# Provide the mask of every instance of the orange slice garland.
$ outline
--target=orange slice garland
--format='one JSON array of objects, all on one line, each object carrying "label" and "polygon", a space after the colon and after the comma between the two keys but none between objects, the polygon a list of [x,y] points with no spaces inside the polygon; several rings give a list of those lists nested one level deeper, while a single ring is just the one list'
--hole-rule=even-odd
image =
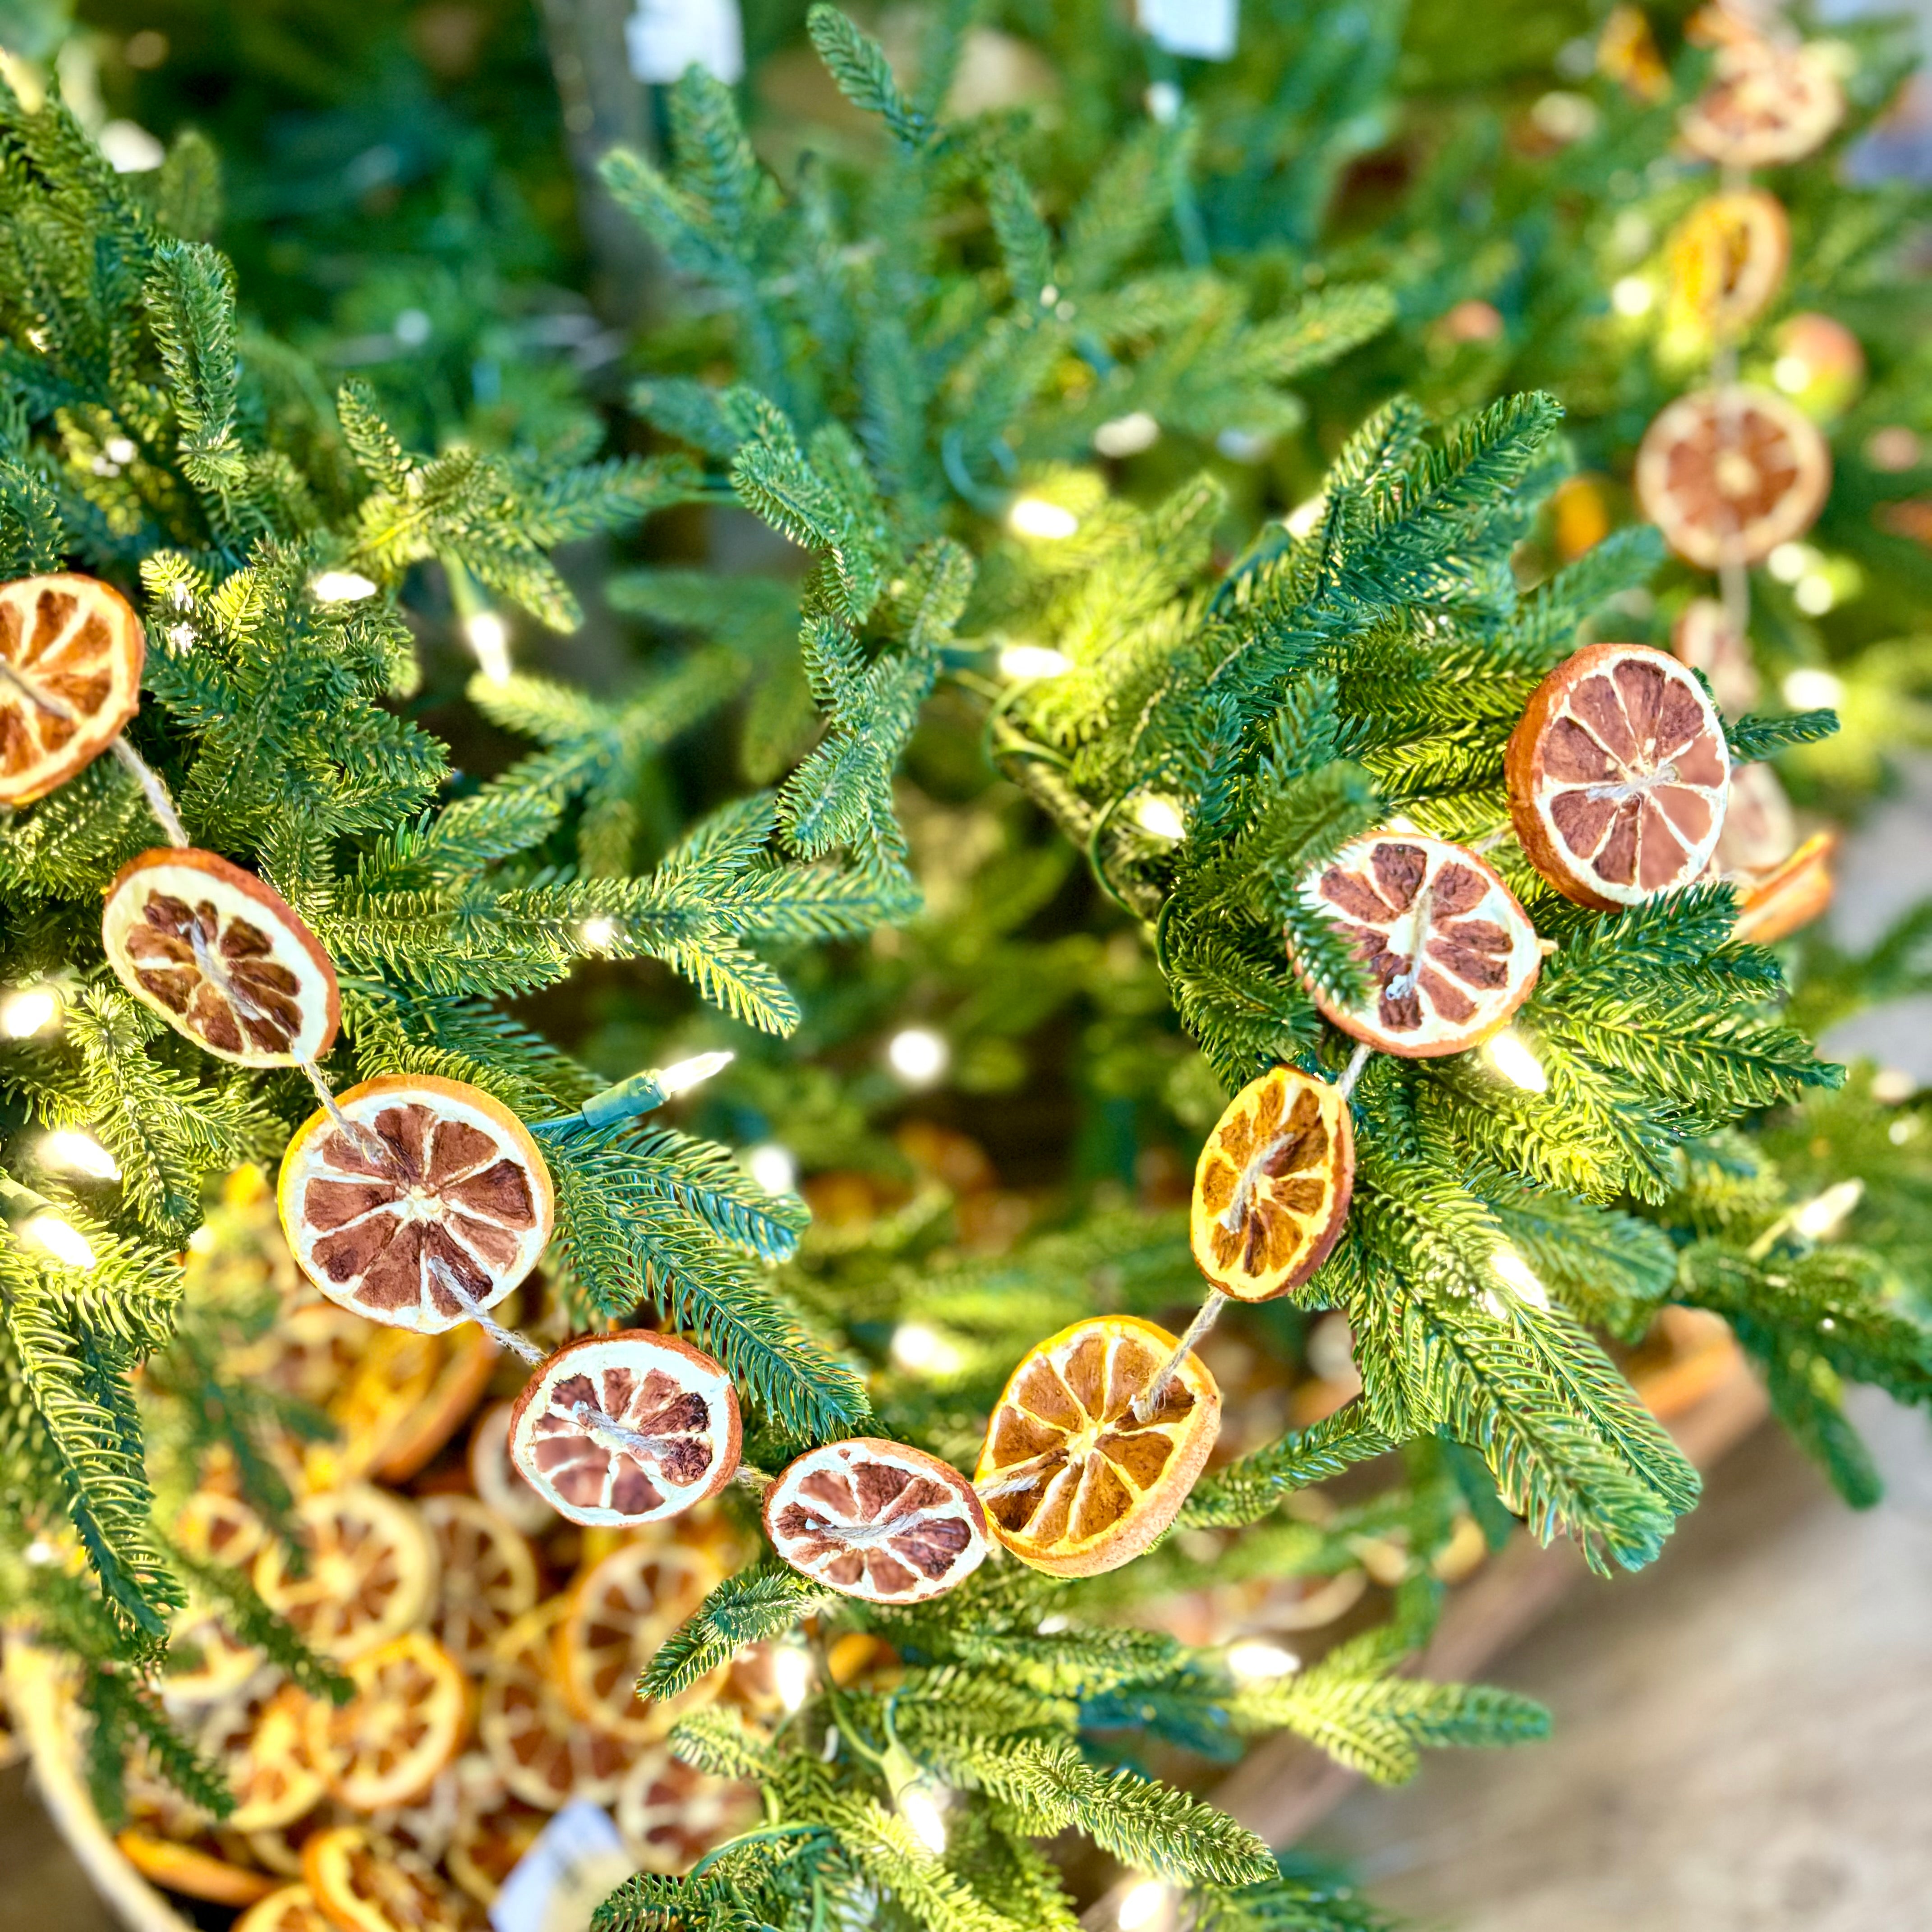
[{"label": "orange slice garland", "polygon": [[461,1670],[443,1648],[424,1631],[411,1630],[352,1659],[345,1668],[356,1694],[340,1707],[316,1700],[311,1704],[308,1736],[310,1756],[321,1769],[333,1796],[358,1814],[409,1804],[421,1797],[459,1751],[466,1726],[468,1689]]},{"label": "orange slice garland", "polygon": [[78,772],[106,747],[137,710],[146,641],[140,619],[124,598],[108,585],[83,576],[60,574],[24,578],[0,586],[0,804],[22,806],[46,795]]},{"label": "orange slice garland", "polygon": [[1789,221],[1777,198],[1761,189],[1742,189],[1720,193],[1699,203],[1679,222],[1666,244],[1672,311],[1679,322],[1728,336],[1745,326],[1769,306],[1784,277],[1790,253]]},{"label": "orange slice garland", "polygon": [[319,1832],[304,1846],[303,1867],[307,1886],[336,1932],[451,1932],[475,1927],[479,1922],[469,1901],[446,1884],[424,1862],[358,1826],[345,1826]]},{"label": "orange slice garland", "polygon": [[292,1253],[305,1274],[332,1299],[386,1325],[440,1333],[501,1301],[534,1268],[554,1225],[554,1194],[547,1166],[534,1139],[508,1108],[482,1089],[430,1076],[386,1076],[346,1090],[337,1106],[360,1134],[345,1131],[324,1111],[313,1115],[287,1146],[278,1183],[278,1208]]},{"label": "orange slice garland", "polygon": [[439,1591],[434,1621],[440,1639],[464,1671],[478,1675],[487,1667],[493,1645],[512,1622],[536,1605],[540,1589],[536,1562],[528,1543],[516,1528],[482,1502],[460,1494],[427,1497],[419,1506],[421,1519],[435,1544],[438,1556]]},{"label": "orange slice garland", "polygon": [[742,1438],[740,1408],[730,1378],[718,1363],[676,1337],[633,1330],[583,1337],[564,1346],[540,1366],[518,1399],[511,1418],[508,1444],[512,1460],[532,1490],[561,1515],[585,1526],[635,1526],[677,1514],[719,1492],[738,1467]]},{"label": "orange slice garland", "polygon": [[304,1498],[296,1508],[296,1523],[308,1558],[306,1569],[298,1574],[280,1543],[272,1543],[256,1561],[253,1580],[264,1601],[286,1618],[310,1647],[332,1658],[346,1660],[385,1642],[418,1624],[430,1606],[436,1582],[434,1548],[412,1508],[397,1498],[364,1485]]},{"label": "orange slice garland", "polygon": [[212,1054],[236,1064],[285,1066],[320,1059],[334,1043],[340,1017],[340,995],[332,963],[303,921],[271,886],[215,853],[169,847],[144,853],[122,868],[108,890],[103,916],[103,943],[110,965],[134,995]]},{"label": "orange slice garland", "polygon": [[1384,832],[1352,843],[1304,886],[1303,898],[1352,936],[1372,982],[1365,1002],[1352,1006],[1310,982],[1311,995],[1323,1014],[1344,1032],[1380,1050],[1412,1059],[1458,1054],[1500,1030],[1532,990],[1540,968],[1540,948],[1528,916],[1496,872],[1473,851],[1420,833]]},{"label": "orange slice garland", "polygon": [[1688,668],[1704,674],[1722,711],[1733,717],[1748,712],[1758,700],[1760,686],[1748,635],[1735,623],[1723,604],[1714,598],[1700,597],[1691,599],[1675,622],[1672,632],[1672,653]]},{"label": "orange slice garland", "polygon": [[1694,152],[1723,166],[1740,169],[1788,164],[1808,156],[1828,138],[1843,118],[1845,103],[1838,80],[1820,51],[1809,46],[1784,46],[1748,33],[1735,37],[1715,54],[1711,83],[1679,117],[1682,138]]},{"label": "orange slice garland", "polygon": [[1608,643],[1586,646],[1549,674],[1538,686],[1509,742],[1505,766],[1514,824],[1523,849],[1543,877],[1570,899],[1601,909],[1638,904],[1691,883],[1706,869],[1723,829],[1731,772],[1722,724],[1710,699],[1693,674],[1667,653],[1638,644]]},{"label": "orange slice garland", "polygon": [[1114,1570],[1144,1552],[1173,1521],[1212,1450],[1220,1427],[1220,1394],[1211,1374],[1193,1353],[1184,1356],[1146,1421],[1134,1412],[1178,1348],[1178,1338],[1138,1317],[1109,1316],[1087,1318],[1035,1346],[1015,1369],[994,1411],[975,1475],[995,1537],[1024,1563],[1057,1576],[1087,1576]]},{"label": "orange slice garland", "polygon": [[1190,1216],[1190,1240],[1195,1258],[1207,1277],[1224,1294],[1246,1302],[1269,1300],[1305,1282],[1326,1258],[1342,1231],[1352,1195],[1354,1165],[1352,1124],[1348,1102],[1336,1088],[1292,1068],[1280,1066],[1251,1084],[1231,1102],[1202,1150],[1196,1172]]},{"label": "orange slice garland", "polygon": [[1829,448],[1820,430],[1799,409],[1774,392],[1747,384],[1733,384],[1680,396],[1660,412],[1646,430],[1635,460],[1634,484],[1640,508],[1682,558],[1705,570],[1760,563],[1779,544],[1800,536],[1814,522],[1829,493],[1832,472]]}]

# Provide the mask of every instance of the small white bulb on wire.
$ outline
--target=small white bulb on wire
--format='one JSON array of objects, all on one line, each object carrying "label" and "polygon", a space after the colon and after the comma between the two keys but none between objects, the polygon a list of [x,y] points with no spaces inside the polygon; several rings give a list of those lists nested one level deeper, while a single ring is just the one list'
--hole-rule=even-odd
[{"label": "small white bulb on wire", "polygon": [[92,1178],[109,1180],[119,1179],[121,1171],[113,1155],[92,1136],[76,1129],[59,1129],[50,1132],[40,1142],[39,1153],[42,1162],[50,1168],[77,1173]]},{"label": "small white bulb on wire", "polygon": [[599,916],[586,919],[580,928],[582,938],[586,945],[600,950],[609,948],[616,935],[616,928],[614,921],[607,917]]},{"label": "small white bulb on wire", "polygon": [[771,1658],[774,1690],[787,1712],[796,1712],[807,1700],[815,1673],[813,1660],[808,1651],[800,1644],[791,1643],[776,1646]]},{"label": "small white bulb on wire", "polygon": [[1854,1178],[1834,1184],[1798,1207],[1792,1214],[1792,1225],[1796,1232],[1808,1240],[1822,1240],[1836,1232],[1862,1198],[1864,1186],[1862,1179]]},{"label": "small white bulb on wire", "polygon": [[1177,842],[1186,837],[1186,825],[1178,806],[1171,799],[1156,794],[1143,794],[1134,802],[1133,815],[1138,826],[1154,837]]},{"label": "small white bulb on wire", "polygon": [[956,1373],[963,1366],[964,1357],[955,1343],[936,1330],[922,1322],[906,1322],[895,1328],[888,1349],[894,1364],[910,1373],[942,1376]]},{"label": "small white bulb on wire", "polygon": [[1016,535],[1037,540],[1060,541],[1073,536],[1079,528],[1079,519],[1075,513],[1062,506],[1040,497],[1024,495],[1014,500],[1007,512],[1008,525]]},{"label": "small white bulb on wire", "polygon": [[1521,1301],[1542,1310],[1550,1306],[1548,1292],[1538,1276],[1514,1249],[1506,1244],[1498,1246],[1490,1256],[1490,1270],[1510,1288]]},{"label": "small white bulb on wire", "polygon": [[362,601],[376,594],[379,586],[360,572],[344,570],[328,570],[320,573],[310,584],[310,593],[318,603],[332,604]]},{"label": "small white bulb on wire", "polygon": [[26,1039],[40,1033],[57,1019],[62,1007],[60,997],[52,987],[33,985],[10,994],[0,1001],[0,1032],[13,1039]]},{"label": "small white bulb on wire", "polygon": [[1071,660],[1064,653],[1052,647],[1018,642],[1003,646],[998,661],[1000,674],[1017,681],[1032,681],[1059,676],[1071,668]]},{"label": "small white bulb on wire", "polygon": [[886,1047],[886,1060],[894,1074],[908,1084],[918,1087],[932,1084],[940,1078],[950,1063],[950,1049],[944,1036],[928,1028],[905,1028],[892,1036]]},{"label": "small white bulb on wire", "polygon": [[944,1808],[940,1794],[928,1783],[922,1781],[910,1785],[900,1794],[898,1802],[898,1812],[916,1838],[935,1858],[944,1855],[947,1846],[947,1831]]},{"label": "small white bulb on wire", "polygon": [[1115,1912],[1120,1932],[1161,1932],[1171,1922],[1176,1894],[1174,1888],[1162,1880],[1149,1877],[1137,1881],[1122,1897]]},{"label": "small white bulb on wire", "polygon": [[713,1077],[736,1057],[730,1052],[712,1052],[695,1055],[656,1072],[655,1081],[659,1091],[668,1098],[680,1094]]},{"label": "small white bulb on wire", "polygon": [[1231,1673],[1242,1684],[1270,1682],[1294,1673],[1301,1667],[1299,1657],[1279,1644],[1262,1640],[1244,1640],[1232,1645],[1226,1653],[1226,1661]]},{"label": "small white bulb on wire", "polygon": [[769,1142],[748,1149],[744,1157],[746,1167],[754,1180],[768,1193],[777,1195],[790,1192],[796,1180],[796,1160],[790,1150],[780,1144]]},{"label": "small white bulb on wire", "polygon": [[91,1244],[80,1232],[58,1215],[44,1212],[32,1216],[20,1225],[20,1234],[70,1267],[90,1270],[96,1265],[97,1257]]},{"label": "small white bulb on wire", "polygon": [[1495,1069],[1516,1086],[1533,1094],[1544,1094],[1549,1090],[1548,1075],[1535,1054],[1514,1030],[1507,1029],[1490,1039],[1484,1050]]},{"label": "small white bulb on wire", "polygon": [[492,684],[506,684],[512,674],[508,650],[509,635],[508,624],[499,614],[485,609],[472,614],[464,621],[464,635],[476,657],[483,676]]}]

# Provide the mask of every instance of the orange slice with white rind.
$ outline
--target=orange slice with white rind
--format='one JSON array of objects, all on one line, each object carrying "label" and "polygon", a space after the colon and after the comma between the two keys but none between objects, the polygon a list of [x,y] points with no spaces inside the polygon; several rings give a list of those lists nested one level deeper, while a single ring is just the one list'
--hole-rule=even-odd
[{"label": "orange slice with white rind", "polygon": [[1348,1102],[1334,1086],[1293,1068],[1280,1066],[1248,1086],[1232,1101],[1202,1148],[1196,1172],[1190,1216],[1190,1240],[1195,1258],[1205,1275],[1222,1293],[1246,1302],[1270,1300],[1304,1283],[1326,1258],[1343,1230],[1352,1190],[1354,1163],[1352,1124]]},{"label": "orange slice with white rind", "polygon": [[511,1459],[532,1489],[562,1516],[586,1526],[634,1527],[675,1516],[718,1493],[737,1470],[742,1442],[742,1418],[735,1389],[722,1365],[679,1338],[638,1330],[583,1337],[565,1346],[540,1365],[514,1402],[508,1441]]},{"label": "orange slice with white rind", "polygon": [[332,962],[304,922],[273,888],[218,854],[192,849],[167,848],[146,851],[122,868],[108,890],[103,913],[103,943],[108,962],[131,994],[211,1054],[236,1064],[286,1066],[321,1059],[333,1045],[340,1019],[340,994]]},{"label": "orange slice with white rind", "polygon": [[1672,316],[1692,326],[1728,336],[1745,326],[1769,306],[1783,278],[1790,254],[1790,224],[1781,203],[1763,190],[1738,188],[1709,196],[1690,209],[1672,232],[1666,250]]},{"label": "orange slice with white rind", "polygon": [[340,1706],[315,1700],[310,1706],[308,1739],[310,1754],[338,1802],[360,1814],[410,1804],[422,1796],[460,1750],[466,1725],[468,1691],[464,1676],[451,1655],[426,1631],[410,1630],[355,1658],[345,1666],[355,1694]]},{"label": "orange slice with white rind", "polygon": [[512,1622],[535,1606],[539,1595],[539,1579],[530,1545],[514,1526],[476,1498],[452,1494],[427,1496],[418,1506],[421,1519],[437,1548],[440,1585],[433,1622],[440,1640],[464,1671],[478,1676],[487,1668],[494,1643]]},{"label": "orange slice with white rind", "polygon": [[1145,1421],[1134,1412],[1178,1347],[1178,1337],[1140,1318],[1107,1315],[1079,1322],[1036,1346],[1017,1366],[994,1409],[974,1478],[996,1538],[1029,1566],[1058,1576],[1088,1576],[1118,1568],[1144,1552],[1173,1522],[1211,1451],[1220,1429],[1220,1394],[1211,1373],[1193,1353],[1186,1356]]},{"label": "orange slice with white rind", "polygon": [[304,1846],[303,1864],[305,1883],[336,1932],[470,1932],[479,1922],[469,1901],[448,1886],[427,1862],[358,1826],[342,1826],[317,1833]]},{"label": "orange slice with white rind", "polygon": [[477,1497],[526,1535],[538,1535],[555,1526],[558,1514],[550,1504],[532,1490],[508,1454],[509,1427],[514,1404],[506,1400],[493,1405],[477,1420],[465,1460]]},{"label": "orange slice with white rind", "polygon": [[299,1130],[284,1154],[277,1189],[282,1226],[298,1266],[332,1300],[382,1324],[440,1334],[503,1300],[534,1268],[554,1226],[554,1194],[548,1167],[534,1138],[509,1108],[480,1088],[433,1076],[392,1075],[358,1084],[338,1096],[338,1109],[358,1133],[320,1111]]},{"label": "orange slice with white rind", "polygon": [[1785,46],[1752,34],[1736,37],[1714,56],[1712,79],[1702,93],[1682,112],[1679,125],[1684,142],[1697,154],[1726,168],[1746,169],[1789,164],[1812,153],[1832,135],[1843,118],[1846,102],[1836,75],[1820,50],[1808,45]]},{"label": "orange slice with white rind", "polygon": [[231,1932],[336,1932],[306,1884],[296,1883],[283,1886],[258,1900],[236,1922]]},{"label": "orange slice with white rind", "polygon": [[79,771],[106,747],[137,710],[146,642],[140,619],[124,598],[108,585],[85,576],[58,574],[28,578],[0,586],[0,804],[20,806],[44,796]]},{"label": "orange slice with white rind", "polygon": [[558,1628],[568,1610],[568,1600],[554,1597],[517,1620],[498,1641],[481,1690],[477,1725],[478,1738],[512,1796],[541,1810],[554,1811],[574,1797],[607,1805],[614,1798],[638,1748],[633,1742],[584,1720],[568,1702],[557,1678],[554,1651]]},{"label": "orange slice with white rind", "polygon": [[303,1498],[297,1505],[295,1525],[308,1561],[299,1570],[280,1542],[271,1543],[256,1560],[253,1582],[263,1600],[291,1623],[309,1647],[334,1660],[349,1659],[400,1635],[423,1620],[434,1598],[437,1577],[434,1547],[412,1508],[402,1499],[362,1484]]},{"label": "orange slice with white rind", "polygon": [[956,1588],[983,1562],[989,1548],[986,1513],[970,1484],[951,1466],[909,1445],[882,1438],[861,1438],[835,1442],[807,1452],[787,1466],[766,1493],[762,1510],[764,1526],[777,1554],[800,1573],[842,1594],[876,1604],[902,1604],[926,1601]]},{"label": "orange slice with white rind", "polygon": [[284,1684],[274,1689],[236,1736],[223,1736],[214,1726],[204,1727],[197,1738],[206,1754],[224,1767],[236,1806],[224,1823],[230,1830],[243,1833],[278,1829],[305,1816],[326,1795],[326,1785],[309,1750],[308,1734],[313,1701],[296,1685]]},{"label": "orange slice with white rind", "polygon": [[1816,519],[1829,493],[1832,470],[1828,446],[1818,428],[1795,405],[1769,389],[1738,383],[1688,393],[1668,404],[1649,424],[1639,448],[1633,479],[1640,508],[1682,558],[1704,570],[1758,564],[1780,544],[1802,536]]},{"label": "orange slice with white rind", "polygon": [[641,1871],[667,1875],[684,1873],[709,1850],[756,1823],[762,1810],[758,1788],[752,1784],[722,1779],[695,1769],[672,1754],[668,1748],[658,1745],[645,1751],[626,1775],[614,1808],[614,1820],[631,1857]]},{"label": "orange slice with white rind", "polygon": [[1837,834],[1827,830],[1808,838],[1784,863],[1762,875],[1739,893],[1738,915],[1731,937],[1737,941],[1768,945],[1788,937],[1821,916],[1831,904],[1835,889],[1831,862],[1838,843]]},{"label": "orange slice with white rind", "polygon": [[1372,982],[1365,1000],[1350,1005],[1310,982],[1310,994],[1326,1018],[1351,1036],[1400,1058],[1433,1058],[1465,1052],[1499,1031],[1532,989],[1540,968],[1541,950],[1528,917],[1496,871],[1472,850],[1418,832],[1385,831],[1353,842],[1304,885],[1302,898],[1352,939]]},{"label": "orange slice with white rind", "polygon": [[594,1565],[572,1588],[555,1638],[556,1668],[568,1700],[583,1719],[615,1736],[645,1742],[662,1736],[687,1712],[711,1700],[729,1669],[723,1666],[677,1698],[646,1701],[636,1694],[637,1681],[663,1642],[696,1611],[724,1572],[710,1550],[661,1534],[624,1545]]},{"label": "orange slice with white rind", "polygon": [[1504,765],[1513,820],[1520,843],[1540,874],[1566,897],[1600,910],[1639,904],[1692,883],[1707,867],[1724,828],[1732,771],[1722,722],[1708,695],[1694,674],[1670,654],[1643,645],[1609,642],[1586,646],[1552,671],[1538,687],[1510,740]]},{"label": "orange slice with white rind", "polygon": [[130,1828],[118,1833],[114,1841],[128,1860],[141,1875],[161,1888],[222,1906],[239,1907],[253,1904],[276,1888],[273,1877],[232,1863],[198,1846],[184,1844]]}]

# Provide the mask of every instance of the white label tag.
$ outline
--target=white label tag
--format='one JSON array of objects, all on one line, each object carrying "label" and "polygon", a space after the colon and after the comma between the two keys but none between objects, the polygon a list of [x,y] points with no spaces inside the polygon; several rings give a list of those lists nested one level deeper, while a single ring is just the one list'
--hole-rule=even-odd
[{"label": "white label tag", "polygon": [[596,1906],[636,1869],[613,1822],[603,1810],[586,1800],[569,1802],[554,1815],[506,1879],[488,1915],[494,1932],[587,1932]]},{"label": "white label tag", "polygon": [[1218,61],[1232,58],[1236,47],[1239,0],[1138,0],[1138,16],[1142,30],[1166,52],[1187,57]]},{"label": "white label tag", "polygon": [[638,0],[638,9],[625,23],[629,60],[634,75],[640,81],[658,85],[675,82],[694,62],[726,84],[736,83],[744,71],[743,38],[738,0]]}]

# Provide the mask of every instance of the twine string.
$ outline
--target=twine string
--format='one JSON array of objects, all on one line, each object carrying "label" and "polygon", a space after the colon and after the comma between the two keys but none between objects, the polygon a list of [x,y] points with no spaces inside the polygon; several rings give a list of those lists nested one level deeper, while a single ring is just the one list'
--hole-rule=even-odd
[{"label": "twine string", "polygon": [[497,1322],[465,1288],[440,1257],[425,1252],[425,1259],[436,1279],[464,1309],[470,1318],[499,1346],[533,1366],[547,1360],[545,1352],[534,1342]]}]

